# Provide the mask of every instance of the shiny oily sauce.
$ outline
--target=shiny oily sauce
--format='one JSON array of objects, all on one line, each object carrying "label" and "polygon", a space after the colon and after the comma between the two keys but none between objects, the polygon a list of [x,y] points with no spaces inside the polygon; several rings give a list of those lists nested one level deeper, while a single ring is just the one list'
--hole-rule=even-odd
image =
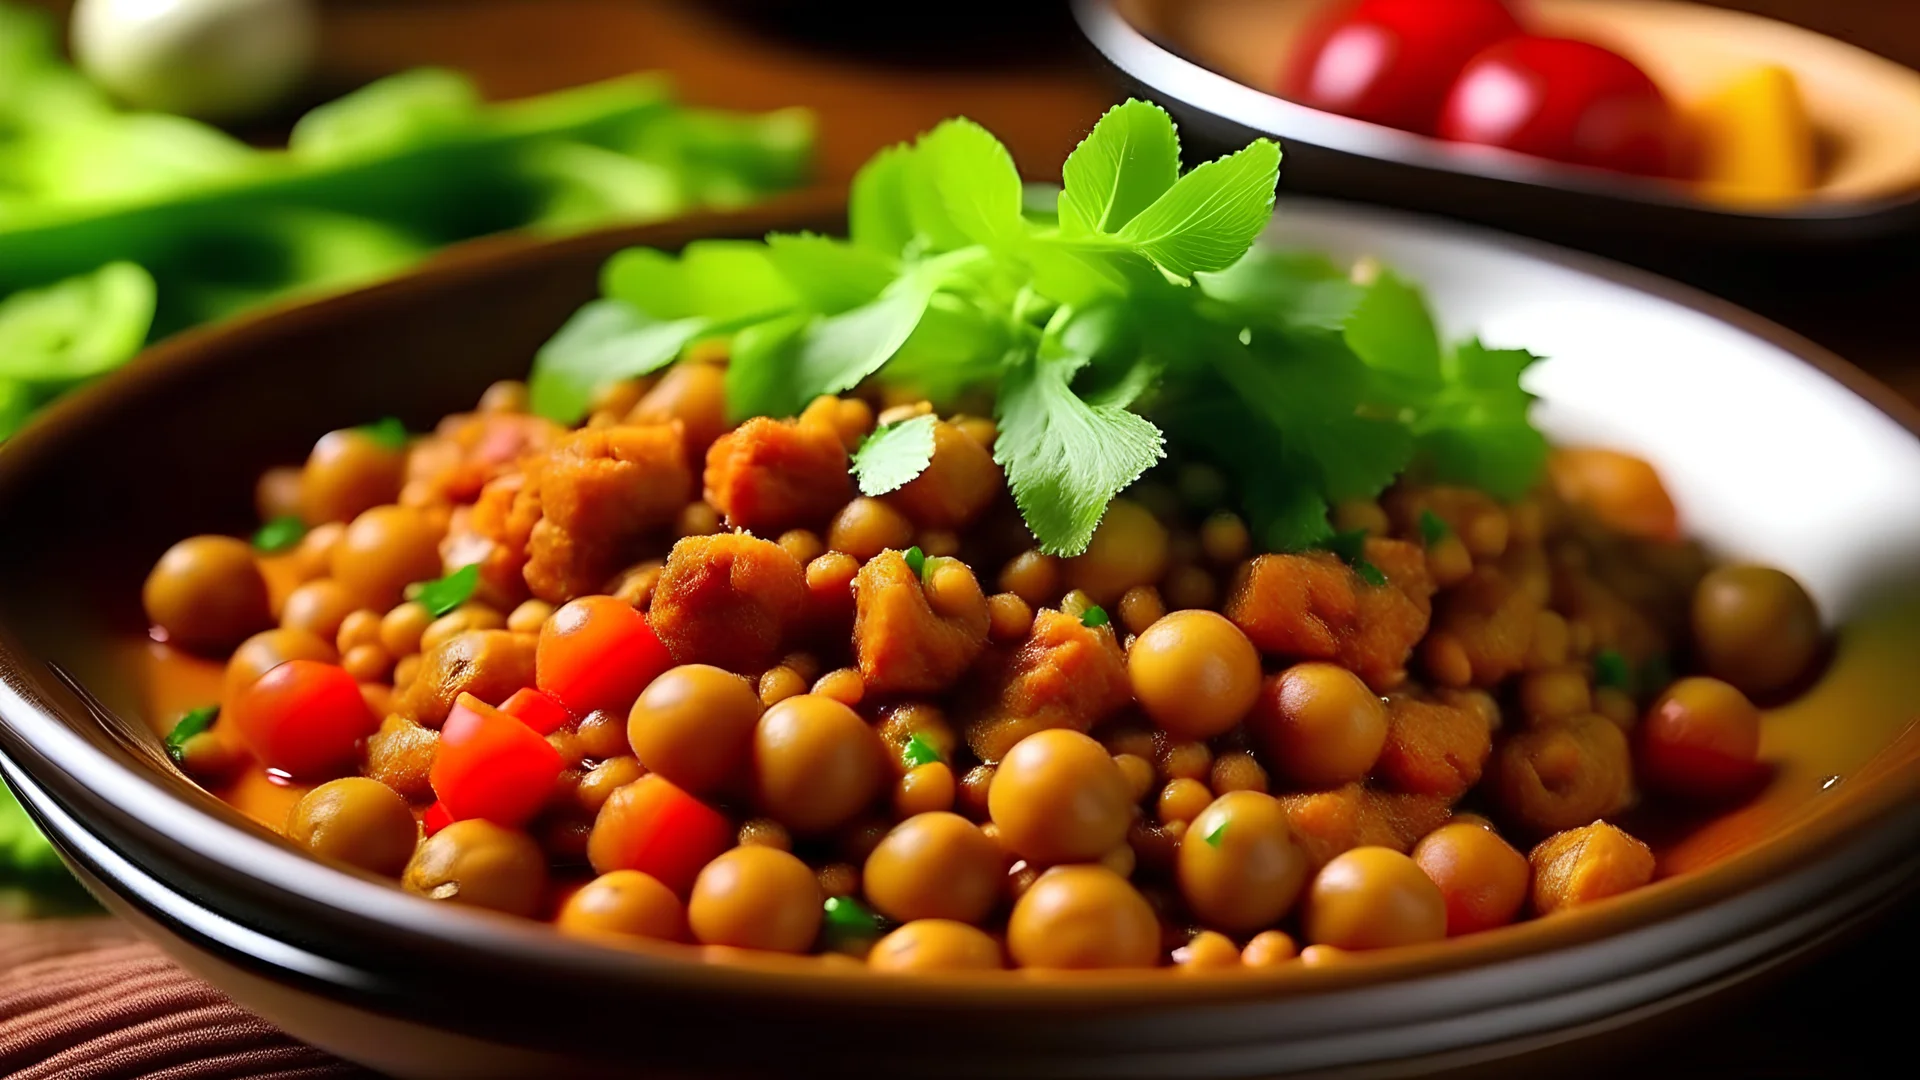
[{"label": "shiny oily sauce", "polygon": [[[854,490],[847,455],[877,423],[930,412],[925,404],[824,397],[794,418],[724,422],[720,368],[687,362],[654,381],[616,384],[575,431],[528,414],[524,386],[504,382],[424,437],[360,428],[326,434],[303,466],[270,469],[258,484],[259,538],[189,537],[163,555],[146,584],[152,700],[183,770],[318,857],[387,877],[420,896],[552,921],[563,932],[612,943],[650,940],[862,959],[878,970],[1272,967],[1470,934],[1604,900],[1647,884],[1661,871],[1643,835],[1746,801],[1769,780],[1760,713],[1813,681],[1825,647],[1813,602],[1790,576],[1759,566],[1716,566],[1680,536],[1672,502],[1646,463],[1606,450],[1558,450],[1542,488],[1511,504],[1470,489],[1403,482],[1377,500],[1336,506],[1341,551],[1260,552],[1213,469],[1195,462],[1161,467],[1112,504],[1085,554],[1063,559],[1035,550],[993,461],[994,423],[964,414],[935,418],[933,462],[914,480],[878,498]],[[217,721],[173,729],[176,716],[217,703]]]}]

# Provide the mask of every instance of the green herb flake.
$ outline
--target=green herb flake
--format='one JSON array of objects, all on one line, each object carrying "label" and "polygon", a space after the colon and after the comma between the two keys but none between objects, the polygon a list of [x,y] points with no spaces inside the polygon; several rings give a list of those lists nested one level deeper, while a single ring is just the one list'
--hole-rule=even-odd
[{"label": "green herb flake", "polygon": [[355,428],[382,448],[394,451],[404,450],[407,446],[409,435],[405,425],[397,418],[389,416],[372,423]]},{"label": "green herb flake", "polygon": [[1096,628],[1109,625],[1110,621],[1108,613],[1100,606],[1096,604],[1090,606],[1082,613],[1081,618],[1082,625],[1089,628]]},{"label": "green herb flake", "polygon": [[183,760],[184,748],[188,741],[210,729],[220,712],[219,705],[207,705],[190,710],[176,722],[164,740],[165,749],[169,757],[177,763]]},{"label": "green herb flake", "polygon": [[881,426],[861,443],[851,459],[851,469],[864,496],[876,497],[898,489],[922,474],[930,464],[934,453],[935,416],[927,414]]},{"label": "green herb flake", "polygon": [[423,605],[436,618],[446,615],[466,602],[473,596],[478,584],[480,567],[475,563],[460,568],[437,580],[423,583],[414,599]]},{"label": "green herb flake", "polygon": [[1607,688],[1630,691],[1632,683],[1632,667],[1627,658],[1617,650],[1609,648],[1598,651],[1593,657],[1594,683],[1597,688]]},{"label": "green herb flake", "polygon": [[1384,587],[1388,584],[1388,580],[1384,573],[1374,564],[1367,560],[1363,559],[1353,565],[1354,572],[1365,583],[1374,588]]},{"label": "green herb flake", "polygon": [[1217,848],[1222,844],[1230,823],[1229,819],[1223,818],[1210,830],[1202,838],[1209,846]]},{"label": "green herb flake", "polygon": [[1369,533],[1364,529],[1355,529],[1335,533],[1319,546],[1334,554],[1350,567],[1361,580],[1369,586],[1385,587],[1389,580],[1379,568],[1364,557],[1365,546]]},{"label": "green herb flake", "polygon": [[824,930],[831,937],[877,937],[885,928],[884,920],[857,900],[849,896],[827,898],[823,906]]},{"label": "green herb flake", "polygon": [[915,733],[909,739],[902,750],[901,756],[904,763],[909,769],[924,765],[942,762],[943,758],[939,750],[930,743],[919,733]]},{"label": "green herb flake", "polygon": [[1451,535],[1451,530],[1446,521],[1429,508],[1422,510],[1418,523],[1419,529],[1425,544],[1430,547]]},{"label": "green herb flake", "polygon": [[302,519],[294,515],[284,515],[272,519],[257,530],[252,539],[253,546],[260,552],[271,554],[284,552],[296,546],[308,531]]},{"label": "green herb flake", "polygon": [[922,577],[928,559],[920,547],[916,545],[908,548],[903,554],[903,558],[911,572],[917,577]]}]

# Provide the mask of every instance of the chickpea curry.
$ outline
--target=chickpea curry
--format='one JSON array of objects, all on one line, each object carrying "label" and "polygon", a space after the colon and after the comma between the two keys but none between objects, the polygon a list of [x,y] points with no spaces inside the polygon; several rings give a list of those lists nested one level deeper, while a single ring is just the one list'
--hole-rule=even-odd
[{"label": "chickpea curry", "polygon": [[[861,959],[875,970],[1269,968],[1486,931],[1601,901],[1652,882],[1657,862],[1637,823],[1738,802],[1765,784],[1758,710],[1809,683],[1822,657],[1821,622],[1805,590],[1777,569],[1717,564],[1681,536],[1675,506],[1647,463],[1607,449],[1549,449],[1526,420],[1525,353],[1466,343],[1442,351],[1417,289],[1381,266],[1248,248],[1272,208],[1273,169],[1255,147],[1186,173],[1153,164],[1164,114],[1135,101],[1112,111],[1070,160],[1053,217],[1002,198],[964,188],[1005,155],[984,131],[958,121],[881,156],[855,181],[850,242],[806,235],[619,256],[596,299],[540,353],[528,382],[502,382],[424,435],[387,420],[322,435],[304,465],[268,469],[254,494],[264,526],[253,539],[197,535],[159,557],[142,596],[157,641],[226,663],[219,698],[179,719],[167,746],[183,769],[213,789],[261,771],[300,794],[282,829],[290,843],[428,898],[550,921],[564,934]],[[1123,135],[1150,149],[1131,157],[1088,152]],[[1196,198],[1220,214],[1178,214]]]}]

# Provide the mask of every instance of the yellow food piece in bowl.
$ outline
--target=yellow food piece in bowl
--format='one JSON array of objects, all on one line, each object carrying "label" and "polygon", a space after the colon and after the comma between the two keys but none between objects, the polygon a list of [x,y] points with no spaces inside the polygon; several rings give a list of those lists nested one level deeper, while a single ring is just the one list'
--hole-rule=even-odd
[{"label": "yellow food piece in bowl", "polygon": [[1695,105],[1691,111],[1699,135],[1701,188],[1708,197],[1731,203],[1762,205],[1789,202],[1808,194],[1815,185],[1816,163],[1812,124],[1793,72],[1779,65],[1762,65],[1747,71]]}]

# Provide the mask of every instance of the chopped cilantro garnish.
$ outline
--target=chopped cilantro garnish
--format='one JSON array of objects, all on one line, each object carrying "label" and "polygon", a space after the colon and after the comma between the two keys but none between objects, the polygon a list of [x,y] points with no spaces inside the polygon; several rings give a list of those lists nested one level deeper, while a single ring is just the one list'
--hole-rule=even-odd
[{"label": "chopped cilantro garnish", "polygon": [[927,558],[921,548],[916,545],[908,548],[902,555],[911,572],[917,577],[921,577],[924,572]]},{"label": "chopped cilantro garnish", "polygon": [[194,737],[209,730],[221,711],[218,705],[207,705],[190,710],[177,721],[164,740],[165,748],[170,758],[177,762],[182,761],[185,744]]},{"label": "chopped cilantro garnish", "polygon": [[864,496],[878,496],[902,487],[923,473],[931,462],[934,451],[935,416],[926,414],[881,426],[861,443],[851,458],[851,469]]},{"label": "chopped cilantro garnish", "polygon": [[1223,818],[1213,828],[1203,835],[1202,839],[1211,847],[1219,847],[1223,841],[1230,823],[1228,819]]},{"label": "chopped cilantro garnish", "polygon": [[389,415],[373,423],[361,426],[356,429],[385,449],[398,451],[406,448],[409,436],[406,428],[400,420]]},{"label": "chopped cilantro garnish", "polygon": [[1632,671],[1630,662],[1618,650],[1607,648],[1598,651],[1593,658],[1594,683],[1597,688],[1608,688],[1628,691],[1632,690]]},{"label": "chopped cilantro garnish", "polygon": [[876,937],[885,929],[885,921],[851,896],[840,896],[826,899],[823,907],[824,929],[829,936],[840,937]]},{"label": "chopped cilantro garnish", "polygon": [[253,546],[261,552],[271,554],[289,550],[299,543],[307,531],[303,519],[293,515],[284,515],[275,518],[261,526],[252,539]]},{"label": "chopped cilantro garnish", "polygon": [[1323,543],[1323,547],[1337,556],[1350,567],[1363,582],[1374,587],[1384,587],[1389,581],[1381,570],[1364,557],[1365,543],[1369,535],[1365,529],[1355,529],[1335,533]]},{"label": "chopped cilantro garnish", "polygon": [[944,761],[940,751],[930,743],[919,733],[914,733],[902,749],[902,760],[910,768]]},{"label": "chopped cilantro garnish", "polygon": [[437,580],[423,583],[414,599],[423,605],[436,618],[445,615],[468,601],[473,595],[478,584],[480,567],[477,563],[462,567]]},{"label": "chopped cilantro garnish", "polygon": [[1083,627],[1096,628],[1108,625],[1110,621],[1108,614],[1101,606],[1095,604],[1088,607],[1081,615],[1081,620]]},{"label": "chopped cilantro garnish", "polygon": [[1450,535],[1451,530],[1446,521],[1430,509],[1423,509],[1418,521],[1419,528],[1425,544],[1430,547]]}]

